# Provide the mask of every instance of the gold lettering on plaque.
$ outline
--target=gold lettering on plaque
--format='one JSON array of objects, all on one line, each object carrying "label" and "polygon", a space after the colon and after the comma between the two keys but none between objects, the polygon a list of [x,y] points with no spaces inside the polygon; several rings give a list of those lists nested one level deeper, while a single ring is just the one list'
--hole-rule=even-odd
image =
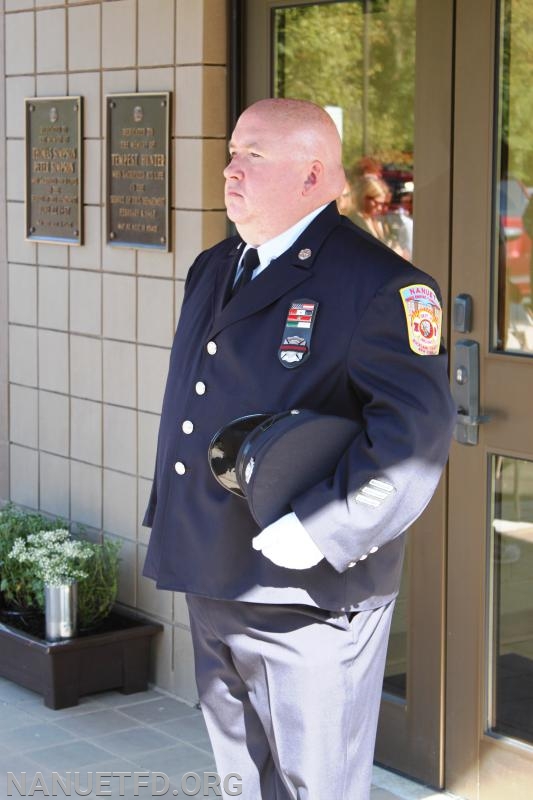
[{"label": "gold lettering on plaque", "polygon": [[164,93],[153,95],[114,95],[108,106],[108,140],[109,144],[108,163],[108,239],[114,244],[130,243],[134,246],[167,247],[168,227],[168,97]]}]

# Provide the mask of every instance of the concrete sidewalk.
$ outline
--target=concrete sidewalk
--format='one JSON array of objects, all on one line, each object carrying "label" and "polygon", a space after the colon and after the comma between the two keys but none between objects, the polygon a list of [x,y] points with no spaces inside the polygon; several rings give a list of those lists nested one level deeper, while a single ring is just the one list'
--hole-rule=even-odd
[{"label": "concrete sidewalk", "polygon": [[[57,782],[59,777],[68,786],[67,771],[71,773],[71,796],[145,798],[156,796],[171,797],[176,796],[217,797],[213,789],[204,795],[204,773],[216,771],[205,725],[200,711],[158,690],[153,690],[128,696],[113,691],[82,699],[78,706],[59,711],[45,708],[41,696],[0,678],[0,800],[19,796],[64,797],[67,791]],[[444,800],[452,796],[439,793],[376,766],[371,800]],[[98,773],[121,773],[126,775],[103,776]],[[184,774],[197,773],[184,782]],[[162,793],[168,782],[167,793]]]}]

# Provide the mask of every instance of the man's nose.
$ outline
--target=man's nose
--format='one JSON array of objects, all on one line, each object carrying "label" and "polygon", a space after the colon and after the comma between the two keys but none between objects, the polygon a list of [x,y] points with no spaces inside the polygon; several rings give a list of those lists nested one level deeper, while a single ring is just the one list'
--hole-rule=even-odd
[{"label": "man's nose", "polygon": [[226,180],[233,178],[238,178],[242,176],[242,169],[238,166],[238,161],[234,156],[228,164],[223,171],[223,175]]}]

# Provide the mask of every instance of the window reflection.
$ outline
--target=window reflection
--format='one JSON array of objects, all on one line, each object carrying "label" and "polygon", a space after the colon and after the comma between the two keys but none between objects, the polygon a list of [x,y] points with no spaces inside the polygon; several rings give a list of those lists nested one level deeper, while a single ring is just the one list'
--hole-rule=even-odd
[{"label": "window reflection", "polygon": [[493,492],[492,546],[493,576],[492,594],[493,620],[493,678],[491,690],[492,708],[490,727],[495,732],[533,743],[533,594],[531,590],[533,579],[533,462],[494,455],[492,460]]},{"label": "window reflection", "polygon": [[530,121],[533,104],[530,64],[533,45],[533,6],[521,0],[506,0],[501,4],[500,25],[499,126],[498,131],[497,154],[499,163],[498,180],[495,193],[497,245],[497,291],[495,300],[497,324],[496,349],[526,354],[533,354],[532,262],[533,206],[530,199],[533,188],[533,140]]},{"label": "window reflection", "polygon": [[348,181],[338,201],[340,211],[365,230],[410,260],[412,256],[413,228],[413,190],[414,74],[415,42],[415,0],[353,0],[353,2],[329,2],[278,8],[273,11],[274,49],[274,95],[307,99],[324,106],[335,120],[343,141],[343,157]]},{"label": "window reflection", "polygon": [[[337,202],[341,212],[408,259],[412,256],[413,226],[413,152],[414,122],[415,0],[354,0],[350,2],[311,3],[273,9],[273,96],[292,97],[309,100],[325,107],[336,123],[343,142],[343,160],[348,180]],[[406,692],[408,626],[408,555],[393,620],[384,683],[385,691],[403,698]]]}]

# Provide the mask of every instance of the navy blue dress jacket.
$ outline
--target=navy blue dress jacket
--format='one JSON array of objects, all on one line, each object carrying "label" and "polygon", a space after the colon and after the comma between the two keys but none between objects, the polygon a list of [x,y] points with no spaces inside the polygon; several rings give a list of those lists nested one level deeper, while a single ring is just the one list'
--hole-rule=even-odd
[{"label": "navy blue dress jacket", "polygon": [[[455,415],[449,389],[446,352],[421,356],[410,344],[406,312],[399,290],[418,284],[440,293],[435,281],[339,215],[333,202],[314,219],[295,244],[230,300],[226,301],[243,245],[239,237],[231,237],[199,255],[189,271],[181,314],[173,345],[159,431],[155,475],[144,524],[153,527],[143,574],[155,580],[159,588],[183,591],[216,598],[272,603],[301,603],[333,610],[359,610],[379,607],[398,593],[406,531],[430,500],[446,461]],[[293,499],[292,508],[326,558],[309,570],[294,570],[276,566],[250,545],[258,530],[245,500],[225,491],[211,474],[207,456],[210,440],[221,427],[237,417],[258,412],[274,413],[303,407],[360,421],[362,429],[341,459],[334,476]],[[278,358],[290,307],[302,301],[318,304],[308,357],[291,369]]]}]

